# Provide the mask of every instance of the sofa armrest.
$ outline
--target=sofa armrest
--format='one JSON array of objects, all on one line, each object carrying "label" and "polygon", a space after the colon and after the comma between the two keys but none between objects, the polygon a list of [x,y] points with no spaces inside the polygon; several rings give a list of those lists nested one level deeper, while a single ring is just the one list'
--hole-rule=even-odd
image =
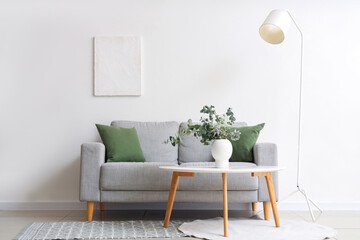
[{"label": "sofa armrest", "polygon": [[[277,166],[278,164],[277,153],[277,148],[276,144],[270,143],[259,143],[255,145],[253,150],[254,154],[254,162],[259,166]],[[268,190],[265,178],[263,177],[259,177],[258,202],[270,201]],[[273,171],[272,175],[274,186],[275,191],[276,199],[278,199],[278,173]]]},{"label": "sofa armrest", "polygon": [[100,143],[85,143],[81,145],[81,164],[80,187],[80,201],[87,201],[100,202],[100,170],[101,166],[105,161],[105,148],[104,144]]}]

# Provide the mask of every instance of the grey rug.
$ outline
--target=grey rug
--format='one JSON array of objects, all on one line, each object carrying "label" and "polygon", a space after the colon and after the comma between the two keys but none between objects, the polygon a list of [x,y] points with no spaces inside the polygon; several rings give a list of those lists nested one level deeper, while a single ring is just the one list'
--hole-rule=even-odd
[{"label": "grey rug", "polygon": [[42,240],[65,239],[117,239],[140,238],[167,238],[184,237],[186,235],[178,231],[178,227],[185,221],[177,221],[179,220],[170,221],[168,229],[163,227],[163,220],[154,221],[152,220],[138,220],[134,221],[109,221],[100,222],[96,221],[88,222],[48,222],[44,223],[38,222],[30,224],[21,231],[14,239],[17,240]]},{"label": "grey rug", "polygon": [[336,236],[337,234],[336,230],[328,227],[313,223],[302,221],[296,221],[283,219],[280,219],[280,228],[275,227],[274,221],[266,221],[256,216],[251,218],[243,218],[229,219],[228,225],[229,237],[223,237],[224,232],[223,225],[223,218],[218,218],[203,220],[196,220],[191,222],[183,223],[178,229],[189,236],[200,238],[215,240],[273,240],[319,240],[328,239]]}]

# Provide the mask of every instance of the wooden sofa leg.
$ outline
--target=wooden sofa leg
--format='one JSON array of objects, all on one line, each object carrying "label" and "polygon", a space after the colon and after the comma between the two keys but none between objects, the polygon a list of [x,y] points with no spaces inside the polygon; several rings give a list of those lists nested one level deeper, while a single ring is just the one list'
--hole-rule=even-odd
[{"label": "wooden sofa leg", "polygon": [[252,211],[255,211],[253,212],[257,211],[257,202],[252,202]]},{"label": "wooden sofa leg", "polygon": [[105,203],[101,202],[99,202],[99,207],[101,211],[103,211],[105,207]]},{"label": "wooden sofa leg", "polygon": [[269,221],[270,220],[271,208],[271,203],[269,202],[263,202],[263,204],[264,216],[265,220]]},{"label": "wooden sofa leg", "polygon": [[87,221],[92,221],[94,208],[94,202],[87,202]]}]

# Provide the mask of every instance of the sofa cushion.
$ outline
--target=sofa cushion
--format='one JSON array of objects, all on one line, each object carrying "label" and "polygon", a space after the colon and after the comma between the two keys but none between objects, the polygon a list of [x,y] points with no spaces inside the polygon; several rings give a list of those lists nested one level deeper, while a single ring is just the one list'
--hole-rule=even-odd
[{"label": "sofa cushion", "polygon": [[[214,160],[211,154],[211,145],[205,145],[200,142],[200,138],[197,138],[192,135],[185,135],[183,136],[182,137],[182,141],[179,145],[179,163],[198,162],[213,162]],[[241,127],[246,126],[246,122],[238,122],[231,126],[236,127]],[[183,122],[180,124],[180,128],[187,125],[187,123]]]},{"label": "sofa cushion", "polygon": [[135,128],[123,128],[96,124],[96,126],[103,142],[106,147],[106,162],[145,162],[145,158],[142,151],[139,141],[137,133]]},{"label": "sofa cushion", "polygon": [[100,183],[101,190],[111,190],[109,191],[124,190],[134,191],[137,190],[163,190],[168,191],[170,187],[172,176],[171,172],[160,170],[158,166],[179,166],[175,163],[159,162],[147,162],[143,163],[137,162],[114,162],[112,163],[106,163],[102,164],[101,168],[101,172]]},{"label": "sofa cushion", "polygon": [[178,159],[178,146],[173,146],[170,144],[164,144],[163,142],[168,139],[170,135],[174,135],[179,129],[179,124],[176,122],[146,122],[124,121],[114,121],[110,124],[113,126],[127,128],[131,128],[135,127],[146,162],[170,162],[177,163]]},{"label": "sofa cushion", "polygon": [[[179,190],[197,191],[214,190],[222,190],[222,175],[217,173],[195,173],[195,177],[186,177],[180,178],[179,185]],[[239,174],[235,173],[230,173],[232,174],[228,174],[227,183],[229,191],[244,190],[258,190],[258,177],[251,177],[250,173]],[[193,162],[191,163],[186,163],[180,164],[180,167],[195,167],[193,166],[202,167],[215,167],[215,162]],[[231,162],[229,166],[244,167],[257,166],[253,163],[241,162]]]},{"label": "sofa cushion", "polygon": [[256,143],[257,140],[260,132],[263,128],[265,124],[266,123],[264,123],[253,126],[250,126],[235,128],[242,133],[239,140],[235,141],[231,141],[232,147],[233,145],[233,151],[232,155],[230,159],[231,162],[254,162],[253,157],[253,148]]}]

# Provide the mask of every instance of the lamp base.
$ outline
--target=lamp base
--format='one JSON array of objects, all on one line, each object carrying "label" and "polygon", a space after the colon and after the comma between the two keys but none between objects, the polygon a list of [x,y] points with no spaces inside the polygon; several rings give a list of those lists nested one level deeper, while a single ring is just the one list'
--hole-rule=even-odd
[{"label": "lamp base", "polygon": [[[300,193],[305,197],[308,207],[311,217],[313,222],[316,222],[319,217],[321,216],[322,212],[323,212],[321,208],[314,203],[307,195],[304,189],[300,188],[300,186],[297,186],[297,189],[284,198],[278,201],[281,202],[293,195],[299,192]],[[315,218],[311,205],[318,209],[319,213],[319,215]]]}]

